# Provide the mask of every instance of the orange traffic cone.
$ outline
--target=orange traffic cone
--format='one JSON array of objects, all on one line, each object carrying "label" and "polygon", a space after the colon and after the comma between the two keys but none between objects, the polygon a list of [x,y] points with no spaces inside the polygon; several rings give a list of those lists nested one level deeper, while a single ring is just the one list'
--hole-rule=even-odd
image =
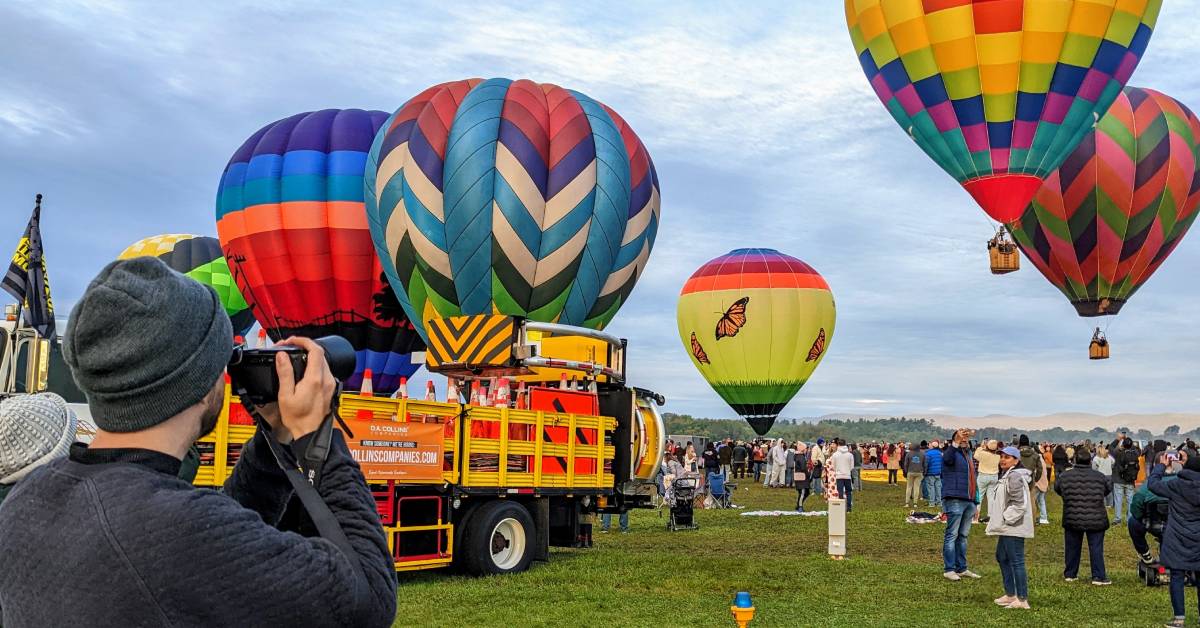
[{"label": "orange traffic cone", "polygon": [[267,342],[268,338],[267,333],[265,329],[260,329],[258,333],[258,337],[257,341],[256,348],[263,348],[267,346]]},{"label": "orange traffic cone", "polygon": [[427,381],[425,400],[428,401],[436,401],[436,391],[434,383],[432,380]]},{"label": "orange traffic cone", "polygon": [[368,368],[363,371],[362,381],[360,389],[360,395],[366,397],[373,397],[373,374],[371,369]]},{"label": "orange traffic cone", "polygon": [[528,409],[528,403],[526,385],[524,381],[518,383],[518,389],[516,399],[516,409],[522,409],[520,410]]},{"label": "orange traffic cone", "polygon": [[500,378],[497,383],[495,396],[494,399],[494,405],[497,407],[505,408],[510,406],[510,394],[509,382],[507,378]]},{"label": "orange traffic cone", "polygon": [[457,380],[453,378],[448,378],[446,402],[456,404],[461,403],[459,385]]}]

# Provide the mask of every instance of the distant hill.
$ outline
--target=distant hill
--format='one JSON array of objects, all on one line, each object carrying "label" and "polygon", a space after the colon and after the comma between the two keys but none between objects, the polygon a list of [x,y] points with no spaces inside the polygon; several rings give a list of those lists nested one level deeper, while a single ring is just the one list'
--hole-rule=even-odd
[{"label": "distant hill", "polygon": [[[1200,414],[1177,413],[1147,414],[1124,413],[1107,416],[1089,413],[1064,412],[1033,417],[992,414],[981,417],[965,417],[937,414],[917,414],[905,415],[911,418],[925,418],[943,427],[968,427],[977,429],[986,427],[1028,429],[1047,429],[1058,427],[1068,430],[1090,430],[1098,426],[1111,431],[1124,426],[1134,430],[1147,429],[1157,434],[1162,433],[1168,426],[1179,425],[1185,433],[1200,426]],[[896,415],[835,413],[801,420],[809,422],[828,420],[884,419]]]}]

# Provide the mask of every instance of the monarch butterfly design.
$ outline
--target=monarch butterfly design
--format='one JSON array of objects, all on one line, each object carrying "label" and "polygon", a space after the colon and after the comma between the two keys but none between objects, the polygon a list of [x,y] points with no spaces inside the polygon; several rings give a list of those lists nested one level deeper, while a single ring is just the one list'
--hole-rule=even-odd
[{"label": "monarch butterfly design", "polygon": [[691,332],[691,349],[694,356],[700,364],[711,364],[710,360],[697,339],[695,332]]},{"label": "monarch butterfly design", "polygon": [[813,361],[819,358],[825,350],[826,336],[824,328],[820,328],[817,336],[810,350],[806,359],[806,362]]},{"label": "monarch butterfly design", "polygon": [[749,297],[743,297],[730,306],[719,320],[715,330],[715,339],[719,340],[724,337],[734,337],[747,322],[746,307],[749,301]]}]

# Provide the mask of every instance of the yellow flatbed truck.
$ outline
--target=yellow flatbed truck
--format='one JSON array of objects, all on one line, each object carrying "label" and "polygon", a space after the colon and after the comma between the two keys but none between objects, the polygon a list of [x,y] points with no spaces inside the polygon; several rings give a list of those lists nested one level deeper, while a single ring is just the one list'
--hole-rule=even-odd
[{"label": "yellow flatbed truck", "polygon": [[[624,386],[625,341],[594,331],[524,321],[519,318],[494,315],[429,320],[431,340],[425,363],[430,371],[447,375],[467,392],[477,383],[496,384],[501,377],[528,386],[513,407],[342,394],[338,411],[348,430],[345,435],[373,493],[398,571],[456,566],[473,575],[523,571],[535,560],[548,560],[550,546],[579,546],[583,527],[594,514],[649,506],[655,490],[654,477],[664,444],[663,422],[655,407],[663,402],[660,395]],[[232,470],[241,447],[255,429],[236,398],[230,397],[215,432],[201,441],[201,465],[195,484],[219,487]]]}]

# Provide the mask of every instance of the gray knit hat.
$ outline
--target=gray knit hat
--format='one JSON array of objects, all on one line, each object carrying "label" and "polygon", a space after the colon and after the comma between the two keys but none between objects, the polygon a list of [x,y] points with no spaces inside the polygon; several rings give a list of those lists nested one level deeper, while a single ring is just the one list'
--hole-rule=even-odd
[{"label": "gray knit hat", "polygon": [[77,419],[62,397],[52,393],[44,393],[32,395],[17,395],[0,401],[0,484],[14,484],[36,467],[66,455],[75,436]]},{"label": "gray knit hat", "polygon": [[86,394],[94,422],[102,430],[113,432],[134,432],[157,425],[202,400],[212,388],[229,360],[233,345],[231,323],[214,290],[176,272],[156,258],[142,257],[110,263],[98,274],[72,310],[63,343],[64,356],[80,389]]}]

